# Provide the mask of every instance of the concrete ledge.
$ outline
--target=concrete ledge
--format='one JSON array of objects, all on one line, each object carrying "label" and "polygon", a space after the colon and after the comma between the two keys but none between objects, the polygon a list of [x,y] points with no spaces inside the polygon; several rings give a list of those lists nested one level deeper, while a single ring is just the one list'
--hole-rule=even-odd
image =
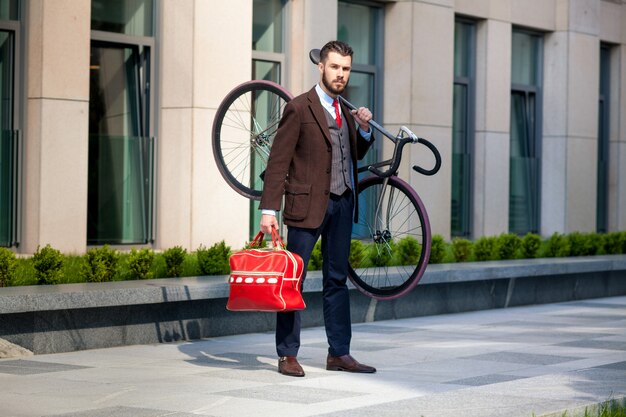
[{"label": "concrete ledge", "polygon": [[[274,330],[274,313],[232,313],[224,309],[229,290],[226,276],[61,285],[0,288],[0,337],[36,353],[48,353],[133,344],[157,343],[242,333]],[[354,289],[351,300],[353,322],[370,321],[565,301],[590,298],[626,295],[626,255],[605,256],[430,265],[416,289],[398,300],[379,302],[361,295]],[[321,301],[321,271],[309,272],[304,289],[307,310],[302,317],[304,327],[323,324]]]},{"label": "concrete ledge", "polygon": [[[101,283],[68,284],[47,286],[29,286],[0,288],[0,314],[6,314],[28,312],[133,305],[227,298],[229,289],[227,282],[228,276],[202,276],[194,277]],[[626,271],[626,255],[615,255],[578,258],[544,258],[540,259],[462,263],[429,265],[419,285],[452,283],[534,277],[610,271]],[[321,271],[308,272],[303,292],[321,292],[322,286]]]}]

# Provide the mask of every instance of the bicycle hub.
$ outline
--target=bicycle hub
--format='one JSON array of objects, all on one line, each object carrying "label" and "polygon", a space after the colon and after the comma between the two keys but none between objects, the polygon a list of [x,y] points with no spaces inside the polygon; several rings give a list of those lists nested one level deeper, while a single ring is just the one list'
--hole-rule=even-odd
[{"label": "bicycle hub", "polygon": [[390,241],[391,239],[391,234],[389,230],[379,231],[381,230],[376,230],[376,231],[373,236],[373,241],[376,243],[385,243]]}]

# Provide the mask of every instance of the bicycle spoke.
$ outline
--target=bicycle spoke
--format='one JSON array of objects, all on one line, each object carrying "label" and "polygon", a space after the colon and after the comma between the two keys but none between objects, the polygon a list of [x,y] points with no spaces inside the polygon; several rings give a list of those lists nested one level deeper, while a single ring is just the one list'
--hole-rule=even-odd
[{"label": "bicycle spoke", "polygon": [[258,176],[265,168],[276,132],[285,106],[292,97],[281,87],[271,82],[255,80],[236,87],[226,98],[218,109],[213,129],[213,137],[214,155],[221,173],[229,184],[238,192],[246,197],[256,199],[260,198],[262,184]]}]

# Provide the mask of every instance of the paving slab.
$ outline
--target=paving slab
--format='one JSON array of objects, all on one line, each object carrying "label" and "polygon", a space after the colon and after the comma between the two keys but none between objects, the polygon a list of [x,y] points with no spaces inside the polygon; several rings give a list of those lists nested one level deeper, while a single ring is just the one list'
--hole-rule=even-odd
[{"label": "paving slab", "polygon": [[363,323],[353,325],[352,354],[360,361],[377,367],[377,374],[362,375],[324,370],[327,347],[324,329],[319,327],[304,329],[299,359],[306,373],[305,378],[289,378],[277,373],[272,332],[218,337],[191,342],[128,346],[0,359],[0,417],[194,416],[235,417],[247,416],[272,417],[340,416],[509,417],[558,416],[568,409],[568,417],[580,415],[607,400],[626,401],[626,296],[561,303]]}]

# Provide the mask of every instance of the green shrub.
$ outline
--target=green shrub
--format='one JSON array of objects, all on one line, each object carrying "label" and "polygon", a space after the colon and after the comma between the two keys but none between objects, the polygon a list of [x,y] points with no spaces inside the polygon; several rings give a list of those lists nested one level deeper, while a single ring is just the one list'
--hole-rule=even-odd
[{"label": "green shrub", "polygon": [[10,286],[13,280],[17,266],[17,260],[14,252],[7,248],[0,247],[0,287]]},{"label": "green shrub", "polygon": [[494,250],[496,241],[496,237],[491,237],[483,236],[478,239],[474,242],[473,247],[474,256],[477,261],[483,261],[492,260],[495,258],[494,254]]},{"label": "green shrub", "polygon": [[361,267],[364,260],[366,256],[366,245],[364,245],[362,241],[358,240],[352,240],[350,246],[349,264],[354,268],[358,268]]},{"label": "green shrub", "polygon": [[321,270],[322,266],[322,261],[321,240],[318,240],[315,245],[310,256],[309,261],[307,266],[307,270]]},{"label": "green shrub", "polygon": [[570,256],[570,243],[569,239],[565,236],[555,231],[545,243],[545,248],[543,252],[543,257],[565,257]]},{"label": "green shrub", "polygon": [[541,237],[537,234],[533,233],[527,233],[521,240],[520,250],[522,258],[527,259],[537,258],[538,256],[542,241]]},{"label": "green shrub", "polygon": [[83,256],[84,261],[81,270],[81,274],[86,282],[107,282],[112,281],[117,271],[119,255],[115,250],[112,249],[107,245],[102,246],[104,247],[91,249]]},{"label": "green shrub", "polygon": [[63,256],[60,251],[53,248],[48,244],[42,248],[38,246],[37,250],[33,256],[32,260],[35,271],[37,282],[37,284],[41,285],[56,284],[60,283],[63,277],[63,273],[62,269],[63,265]]},{"label": "green shrub", "polygon": [[454,258],[457,262],[466,262],[470,259],[472,252],[472,243],[470,240],[462,238],[454,238],[452,241],[452,250]]},{"label": "green shrub", "polygon": [[603,252],[606,254],[622,254],[622,243],[621,239],[622,237],[620,232],[611,232],[604,235],[603,246]]},{"label": "green shrub", "polygon": [[606,253],[604,249],[606,236],[606,234],[604,233],[591,232],[588,237],[590,241],[590,245],[593,247],[593,255],[601,255]]},{"label": "green shrub", "polygon": [[446,243],[441,235],[436,234],[432,238],[431,244],[431,248],[429,262],[433,264],[442,263],[445,257],[446,251]]},{"label": "green shrub", "polygon": [[128,258],[128,266],[131,276],[136,279],[151,279],[154,275],[151,269],[154,261],[154,253],[151,249],[145,248],[138,250],[132,248]]},{"label": "green shrub", "polygon": [[622,254],[626,254],[626,231],[622,231],[618,233],[620,234],[621,247],[621,252]]},{"label": "green shrub", "polygon": [[170,248],[163,252],[163,258],[165,259],[166,269],[166,273],[168,277],[180,277],[182,273],[182,267],[185,260],[188,251],[180,246],[176,246],[171,248]]},{"label": "green shrub", "polygon": [[200,272],[204,275],[226,275],[230,273],[229,257],[230,255],[231,249],[223,240],[213,245],[208,249],[202,245],[197,249],[196,253]]},{"label": "green shrub", "polygon": [[570,247],[570,256],[589,256],[597,254],[597,247],[592,234],[587,233],[575,232],[571,232],[567,237]]},{"label": "green shrub", "polygon": [[496,240],[495,251],[495,260],[504,260],[515,259],[518,250],[521,244],[521,238],[515,234],[511,233],[505,233],[498,236]]},{"label": "green shrub", "polygon": [[417,265],[421,255],[422,250],[421,245],[414,237],[410,236],[406,236],[401,239],[397,242],[396,259],[392,262],[396,265]]}]

